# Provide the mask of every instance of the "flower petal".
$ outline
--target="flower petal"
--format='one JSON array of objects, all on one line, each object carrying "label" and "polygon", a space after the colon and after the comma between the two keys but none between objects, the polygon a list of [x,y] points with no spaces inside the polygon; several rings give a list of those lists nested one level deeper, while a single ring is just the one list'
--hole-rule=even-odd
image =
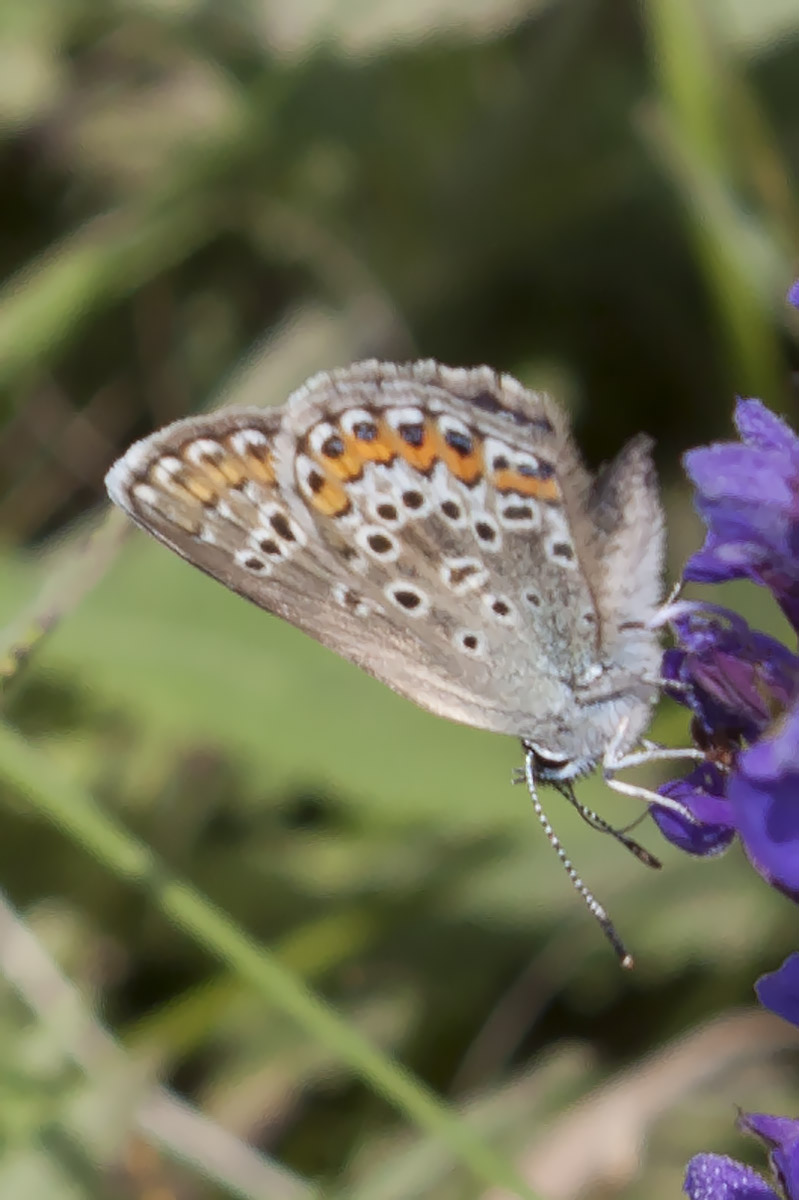
[{"label": "flower petal", "polygon": [[799,952],[793,952],[784,962],[778,970],[761,976],[755,985],[755,990],[761,1004],[770,1011],[799,1027]]},{"label": "flower petal", "polygon": [[[731,500],[740,503],[781,508],[789,507],[794,499],[789,483],[791,463],[790,455],[777,454],[763,448],[735,443],[720,443],[688,451],[682,459],[688,474],[700,494],[698,500],[700,511]],[[731,510],[730,519],[735,520],[735,512]]]},{"label": "flower petal", "polygon": [[776,736],[762,739],[740,755],[736,771],[732,774],[727,788],[734,824],[749,857],[759,872],[770,882],[793,897],[799,897],[799,704],[781,720]]},{"label": "flower petal", "polygon": [[799,437],[782,418],[773,413],[758,399],[740,399],[736,405],[735,422],[743,443],[763,450],[781,452],[788,456],[799,455]]},{"label": "flower petal", "polygon": [[799,439],[789,426],[756,400],[740,400],[736,412],[736,422],[743,441],[739,443],[719,443],[689,451],[684,458],[685,467],[696,488],[695,504],[707,527],[706,543],[690,560],[683,575],[689,580],[708,582],[746,578],[770,589],[795,628],[799,631]]},{"label": "flower petal", "polygon": [[762,1177],[749,1167],[725,1156],[707,1153],[694,1156],[687,1165],[683,1189],[691,1200],[779,1200],[777,1194]]},{"label": "flower petal", "polygon": [[697,820],[693,821],[671,810],[652,804],[650,811],[662,834],[673,844],[687,853],[702,856],[716,855],[727,849],[736,834],[731,822],[731,809],[724,796],[725,778],[720,769],[711,764],[702,764],[684,779],[673,780],[659,788],[660,793],[681,802]]},{"label": "flower petal", "polygon": [[775,639],[751,629],[743,618],[721,607],[697,602],[678,602],[667,613],[679,647],[665,653],[662,665],[663,676],[676,684],[669,691],[672,696],[692,709],[708,737],[724,742],[742,739],[753,741],[771,725],[775,717],[799,698],[799,658]]},{"label": "flower petal", "polygon": [[763,1114],[743,1114],[738,1122],[741,1128],[756,1135],[764,1141],[769,1148],[771,1165],[780,1182],[783,1191],[788,1200],[799,1200],[799,1120]]}]

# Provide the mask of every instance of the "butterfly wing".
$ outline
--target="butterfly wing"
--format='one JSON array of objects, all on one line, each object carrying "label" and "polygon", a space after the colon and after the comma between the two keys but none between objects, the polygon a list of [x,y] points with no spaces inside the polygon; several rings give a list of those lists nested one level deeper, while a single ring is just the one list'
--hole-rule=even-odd
[{"label": "butterfly wing", "polygon": [[401,628],[394,628],[349,595],[341,584],[340,565],[327,551],[304,507],[295,496],[285,496],[276,479],[275,444],[284,420],[284,409],[243,409],[181,420],[132,445],[107,473],[106,484],[111,499],[138,524],[181,557],[255,604],[301,628],[341,655],[360,664],[364,620],[381,625],[380,640],[387,650],[401,640]]},{"label": "butterfly wing", "polygon": [[588,507],[589,481],[553,401],[483,367],[458,371],[428,361],[401,366],[370,362],[313,377],[279,410],[230,411],[177,423],[133,446],[108,475],[109,494],[144,528],[228,587],[288,620],[416,702],[440,715],[488,729],[527,736],[542,729],[554,743],[573,723],[574,687],[600,670],[603,634],[601,613],[580,559],[612,536],[594,524]]}]

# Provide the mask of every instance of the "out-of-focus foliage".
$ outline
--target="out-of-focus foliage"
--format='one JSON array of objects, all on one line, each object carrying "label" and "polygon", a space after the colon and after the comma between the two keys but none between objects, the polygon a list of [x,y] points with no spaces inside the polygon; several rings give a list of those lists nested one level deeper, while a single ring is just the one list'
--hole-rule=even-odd
[{"label": "out-of-focus foliage", "polygon": [[[431,0],[6,0],[0,9],[0,618],[7,624],[0,813],[0,1196],[310,1197],[318,1185],[349,1198],[509,1196],[514,1165],[541,1196],[674,1196],[691,1152],[734,1149],[732,1105],[795,1112],[784,1052],[791,1035],[761,1015],[732,1011],[752,1001],[752,980],[796,946],[795,909],[763,886],[736,852],[708,865],[665,851],[663,872],[647,872],[550,798],[557,832],[637,953],[637,972],[623,975],[570,888],[509,774],[519,755],[513,743],[436,721],[115,522],[82,549],[108,463],[134,438],[170,419],[219,403],[277,404],[313,370],[369,356],[491,363],[559,393],[593,464],[642,427],[655,435],[669,512],[672,578],[699,537],[677,462],[681,449],[728,431],[734,391],[751,392],[797,417],[790,377],[792,326],[781,299],[798,263],[799,9],[787,0]],[[591,779],[579,794],[618,823],[637,815]],[[761,626],[780,628],[763,597],[744,587],[729,593]],[[673,708],[660,714],[654,735],[676,745],[688,734]]]}]

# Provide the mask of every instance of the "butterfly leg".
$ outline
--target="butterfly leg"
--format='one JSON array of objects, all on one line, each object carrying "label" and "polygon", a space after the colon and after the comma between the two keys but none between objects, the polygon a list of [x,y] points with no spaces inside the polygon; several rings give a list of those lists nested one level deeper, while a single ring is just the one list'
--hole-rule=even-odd
[{"label": "butterfly leg", "polygon": [[[640,862],[658,870],[662,865],[657,858],[627,835],[647,816],[646,810],[626,826],[620,828],[612,825],[577,798],[570,783],[552,784],[572,805],[587,824],[598,832],[609,834],[627,848]],[[512,781],[514,785],[526,783],[526,767],[516,767],[512,773]]]},{"label": "butterfly leg", "polygon": [[705,761],[706,753],[695,747],[664,748],[650,742],[642,750],[611,759],[606,757],[603,764],[608,768],[614,770],[643,765],[657,761],[682,760],[690,759],[696,761]]},{"label": "butterfly leg", "polygon": [[677,679],[670,679],[658,674],[659,675],[645,675],[641,677],[642,682],[656,688],[660,691],[679,693],[686,696],[690,696],[693,690],[692,685],[685,681]]},{"label": "butterfly leg", "polygon": [[673,799],[639,785],[632,784],[615,778],[611,771],[605,769],[603,776],[607,786],[620,794],[642,800],[648,804],[656,804],[663,808],[674,812],[694,824],[700,824],[697,820],[684,805]]},{"label": "butterfly leg", "polygon": [[620,770],[662,761],[692,760],[701,762],[705,760],[705,753],[696,747],[674,748],[664,748],[646,742],[642,750],[623,754],[620,749],[624,742],[627,726],[626,718],[620,724],[604,755],[602,766],[604,780],[608,786],[619,793],[644,800],[648,804],[657,804],[672,811],[696,824],[696,819],[684,805],[670,797],[664,796],[648,788],[617,779],[616,772]]},{"label": "butterfly leg", "polygon": [[661,606],[660,612],[665,612],[669,610],[671,606],[675,603],[681,594],[684,587],[684,581],[680,578],[673,586],[668,596]]},{"label": "butterfly leg", "polygon": [[658,859],[642,846],[627,835],[637,822],[633,822],[630,826],[620,829],[610,824],[606,820],[576,797],[570,781],[564,781],[561,785],[555,785],[557,789],[569,802],[589,826],[599,832],[611,835],[636,857],[643,864],[656,869],[660,869],[662,865]]},{"label": "butterfly leg", "polygon": [[642,750],[632,752],[622,752],[621,748],[625,741],[628,725],[628,718],[626,717],[620,721],[614,736],[608,745],[603,760],[603,766],[606,771],[613,771],[647,764],[654,761],[679,760],[691,759],[697,761],[705,761],[706,755],[704,751],[696,747],[688,747],[666,748],[645,739],[641,739]]}]

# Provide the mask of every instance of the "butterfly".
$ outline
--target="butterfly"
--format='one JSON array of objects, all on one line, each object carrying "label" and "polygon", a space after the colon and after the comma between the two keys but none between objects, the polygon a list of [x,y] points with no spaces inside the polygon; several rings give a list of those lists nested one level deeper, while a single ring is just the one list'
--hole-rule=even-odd
[{"label": "butterfly", "polygon": [[[538,803],[536,782],[554,783],[575,804],[570,782],[599,764],[624,763],[647,727],[658,692],[660,647],[653,621],[660,603],[664,523],[648,438],[636,437],[595,477],[583,465],[563,414],[553,399],[485,366],[459,370],[427,360],[402,365],[370,361],[314,375],[278,409],[231,409],[180,420],[134,444],[112,467],[106,479],[109,495],[134,521],[178,554],[252,602],[293,624],[409,699],[441,717],[520,738],[525,752],[525,778],[547,834],[623,959],[628,958],[605,914],[569,864]],[[577,804],[590,823],[609,829],[599,817]]]}]

